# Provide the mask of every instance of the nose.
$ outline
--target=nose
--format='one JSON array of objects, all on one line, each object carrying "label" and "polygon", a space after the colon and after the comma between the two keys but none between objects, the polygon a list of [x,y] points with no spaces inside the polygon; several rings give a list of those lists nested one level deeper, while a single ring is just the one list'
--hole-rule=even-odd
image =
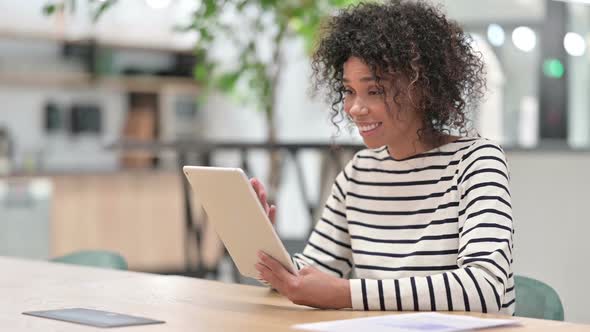
[{"label": "nose", "polygon": [[357,98],[354,102],[349,111],[351,117],[354,118],[366,115],[370,112],[367,106],[365,105]]}]

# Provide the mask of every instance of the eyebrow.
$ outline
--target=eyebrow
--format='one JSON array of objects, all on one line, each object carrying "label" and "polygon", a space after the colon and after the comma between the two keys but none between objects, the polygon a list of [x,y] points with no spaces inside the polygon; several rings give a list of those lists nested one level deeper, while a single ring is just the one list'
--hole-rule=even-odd
[{"label": "eyebrow", "polygon": [[[375,77],[369,76],[365,76],[367,77],[362,77],[360,80],[360,82],[370,82],[375,81]],[[349,83],[351,81],[346,78],[343,78],[343,82],[345,83]]]}]

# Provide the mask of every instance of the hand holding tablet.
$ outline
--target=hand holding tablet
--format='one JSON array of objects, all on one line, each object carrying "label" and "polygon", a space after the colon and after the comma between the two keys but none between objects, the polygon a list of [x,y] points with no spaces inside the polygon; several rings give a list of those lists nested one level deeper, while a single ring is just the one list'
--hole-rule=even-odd
[{"label": "hand holding tablet", "polygon": [[[256,279],[258,278],[258,272],[255,268],[258,258],[257,253],[261,251],[276,259],[292,274],[297,274],[297,270],[285,248],[275,231],[269,218],[274,218],[274,207],[267,207],[263,185],[257,186],[256,181],[252,185],[241,169],[233,168],[185,166],[183,170],[194,192],[201,202],[209,222],[214,228],[242,275]],[[254,185],[261,195],[259,196],[255,190]],[[265,205],[261,204],[261,197],[263,200]]]}]

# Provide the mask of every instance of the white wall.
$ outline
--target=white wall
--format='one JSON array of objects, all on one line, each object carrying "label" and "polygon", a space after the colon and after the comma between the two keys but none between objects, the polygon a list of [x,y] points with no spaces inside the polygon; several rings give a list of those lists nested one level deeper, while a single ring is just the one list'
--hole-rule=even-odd
[{"label": "white wall", "polygon": [[[568,139],[569,144],[575,147],[586,147],[590,145],[590,96],[588,93],[588,85],[590,81],[590,46],[586,44],[586,54],[582,56],[568,56],[569,72],[576,74],[574,75],[567,75],[568,82],[568,128],[569,132]],[[590,6],[580,3],[573,3],[568,5],[568,12],[570,19],[568,26],[568,31],[575,32],[583,36],[587,36],[590,29]],[[590,44],[590,39],[586,37],[586,43]]]},{"label": "white wall", "polygon": [[[76,39],[94,38],[99,40],[117,44],[129,44],[139,46],[148,47],[182,49],[191,49],[196,39],[196,34],[179,34],[174,31],[176,26],[189,22],[192,11],[200,2],[191,0],[174,0],[169,7],[164,9],[152,9],[142,0],[132,0],[118,1],[115,9],[107,11],[96,25],[92,24],[91,16],[88,4],[93,1],[77,0],[76,12],[72,14],[68,11],[64,17],[57,16],[47,17],[42,14],[42,8],[49,1],[41,0],[1,0],[0,5],[0,35],[6,33],[25,33],[40,36],[51,36],[59,38]],[[101,3],[94,0],[95,4]]]},{"label": "white wall", "polygon": [[[71,89],[67,91],[62,89],[48,88],[9,87],[0,85],[0,99],[2,106],[0,113],[0,125],[9,129],[14,145],[15,168],[20,169],[25,168],[42,169],[47,171],[58,170],[112,170],[118,168],[118,154],[105,149],[106,145],[115,141],[120,137],[121,129],[127,107],[127,101],[122,94],[101,89]],[[44,134],[43,113],[43,108],[48,99],[68,107],[74,102],[88,102],[97,103],[102,109],[102,118],[103,132],[99,135],[92,135],[88,134],[71,137],[64,132],[48,135]]]},{"label": "white wall", "polygon": [[543,22],[545,15],[545,0],[504,0],[484,1],[462,0],[431,0],[431,2],[438,3],[444,5],[450,17],[464,24],[483,22],[488,21],[498,23],[533,22]]},{"label": "white wall", "polygon": [[581,153],[540,151],[530,152],[515,152],[508,152],[508,160],[511,173],[511,184],[515,231],[515,249],[514,265],[515,273],[539,279],[554,287],[560,295],[565,307],[565,317],[567,321],[590,323],[590,288],[587,281],[590,274],[590,242],[588,238],[590,231],[590,216],[586,208],[590,205],[590,152]]}]

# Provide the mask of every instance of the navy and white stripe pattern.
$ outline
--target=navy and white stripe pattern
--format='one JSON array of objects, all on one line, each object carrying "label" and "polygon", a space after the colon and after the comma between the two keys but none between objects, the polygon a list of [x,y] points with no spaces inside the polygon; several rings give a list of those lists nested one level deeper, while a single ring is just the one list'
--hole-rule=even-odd
[{"label": "navy and white stripe pattern", "polygon": [[483,138],[464,138],[431,151],[401,160],[391,158],[386,147],[360,151],[337,177],[321,218],[318,222],[303,253],[294,255],[294,260],[299,267],[310,265],[339,277],[349,278],[353,308],[359,310],[439,310],[514,313],[514,283],[512,271],[513,227],[508,169],[503,151],[497,144]]}]

